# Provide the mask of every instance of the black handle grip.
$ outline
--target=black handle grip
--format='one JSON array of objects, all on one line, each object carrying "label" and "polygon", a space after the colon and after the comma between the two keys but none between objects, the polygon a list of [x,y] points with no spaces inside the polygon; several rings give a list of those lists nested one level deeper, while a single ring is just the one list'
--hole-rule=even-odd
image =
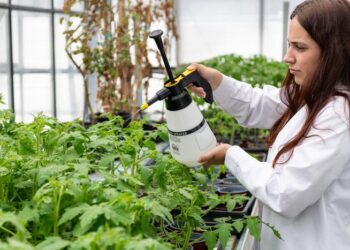
[{"label": "black handle grip", "polygon": [[206,94],[206,97],[203,99],[208,103],[212,104],[214,100],[213,98],[213,94],[212,89],[209,83],[199,74],[197,70],[195,70],[188,75],[184,77],[181,81],[182,86],[185,87],[192,83],[196,86],[198,87],[202,87],[204,90]]}]

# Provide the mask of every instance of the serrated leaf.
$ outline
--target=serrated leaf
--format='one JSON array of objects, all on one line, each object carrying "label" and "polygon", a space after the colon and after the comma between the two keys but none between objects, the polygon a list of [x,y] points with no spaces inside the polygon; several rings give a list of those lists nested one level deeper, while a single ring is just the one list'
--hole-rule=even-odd
[{"label": "serrated leaf", "polygon": [[107,154],[103,155],[103,156],[99,162],[99,166],[104,167],[111,167],[114,162],[116,157],[115,154],[111,153],[109,154]]},{"label": "serrated leaf", "polygon": [[70,245],[70,242],[62,239],[59,237],[49,237],[35,247],[38,250],[59,250],[64,248]]},{"label": "serrated leaf", "polygon": [[168,209],[157,202],[153,202],[151,207],[151,211],[153,214],[162,218],[166,221],[169,222],[173,222],[173,218],[169,210],[170,209]]},{"label": "serrated leaf", "polygon": [[130,175],[127,175],[122,177],[126,177],[126,178],[131,184],[135,184],[141,186],[142,186],[145,184],[141,182],[141,181],[134,177]]},{"label": "serrated leaf", "polygon": [[59,221],[58,225],[61,225],[71,220],[84,212],[89,206],[87,204],[83,204],[80,206],[66,209],[63,215]]},{"label": "serrated leaf", "polygon": [[283,240],[279,232],[280,231],[277,231],[272,225],[271,229],[272,229],[274,234],[278,239]]},{"label": "serrated leaf", "polygon": [[229,199],[226,204],[227,210],[228,212],[232,212],[235,208],[237,203],[235,199]]},{"label": "serrated leaf", "polygon": [[134,218],[132,215],[131,211],[126,208],[120,207],[116,208],[112,207],[106,207],[104,208],[104,212],[106,219],[107,217],[111,219],[116,225],[120,224],[124,226],[128,226],[134,223]]},{"label": "serrated leaf", "polygon": [[125,249],[128,250],[132,250],[136,249],[141,250],[146,250],[150,249],[155,250],[170,250],[170,248],[164,244],[162,244],[154,239],[148,238],[149,239],[144,239],[136,240],[136,239],[128,241],[126,246]]},{"label": "serrated leaf", "polygon": [[231,225],[226,223],[221,223],[223,224],[219,224],[218,227],[219,240],[223,248],[226,246],[229,239],[231,235]]},{"label": "serrated leaf", "polygon": [[34,250],[34,247],[28,243],[26,242],[24,242],[14,238],[7,238],[8,244],[0,243],[1,244],[0,247],[1,250]]},{"label": "serrated leaf", "polygon": [[100,215],[104,213],[103,209],[100,208],[100,206],[94,205],[86,209],[84,213],[80,216],[80,223],[82,227],[83,228],[84,228],[89,225],[93,223],[98,217]]},{"label": "serrated leaf", "polygon": [[215,231],[207,231],[203,233],[203,236],[206,241],[206,244],[209,250],[215,249],[213,248],[215,247],[217,240],[217,232]]},{"label": "serrated leaf", "polygon": [[156,145],[153,141],[149,140],[145,140],[147,141],[144,141],[144,145],[148,148],[152,150],[156,149]]},{"label": "serrated leaf", "polygon": [[187,190],[183,189],[179,189],[179,193],[181,194],[188,199],[191,200],[193,199],[193,197]]},{"label": "serrated leaf", "polygon": [[150,177],[151,177],[153,172],[152,169],[148,168],[150,167],[145,167],[141,166],[140,169],[140,171],[142,182],[147,183],[150,181]]},{"label": "serrated leaf", "polygon": [[235,221],[233,224],[233,226],[237,232],[241,232],[244,226],[244,224],[240,219],[239,221]]},{"label": "serrated leaf", "polygon": [[34,208],[30,208],[29,206],[25,206],[18,214],[17,216],[23,221],[27,222],[31,221],[35,222],[39,221],[39,214],[38,210]]},{"label": "serrated leaf", "polygon": [[259,219],[255,217],[251,216],[247,216],[246,218],[246,222],[247,228],[248,228],[250,233],[255,239],[255,240],[259,241],[260,239],[260,224],[261,226]]},{"label": "serrated leaf", "polygon": [[120,156],[120,160],[123,166],[126,167],[130,166],[131,165],[133,161],[133,157],[131,155],[127,154],[124,154]]},{"label": "serrated leaf", "polygon": [[105,146],[109,144],[110,142],[111,141],[105,138],[100,138],[102,139],[97,139],[91,142],[90,142],[88,146],[92,148],[96,148],[101,146]]}]

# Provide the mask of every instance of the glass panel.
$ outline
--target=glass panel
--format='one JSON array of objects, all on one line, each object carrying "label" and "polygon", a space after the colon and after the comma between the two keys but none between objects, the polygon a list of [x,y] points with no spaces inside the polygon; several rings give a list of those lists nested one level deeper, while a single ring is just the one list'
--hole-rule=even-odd
[{"label": "glass panel", "polygon": [[84,91],[82,78],[80,74],[74,73],[76,74],[70,73],[57,73],[56,76],[56,82],[57,104],[57,118],[61,121],[69,121],[73,120],[77,118],[81,118],[83,113],[84,95]]},{"label": "glass panel", "polygon": [[17,120],[27,122],[33,120],[32,116],[37,114],[38,112],[42,112],[47,115],[53,115],[53,105],[52,60],[51,51],[52,45],[50,19],[50,14],[42,13],[36,13],[20,11],[13,11],[13,45],[14,67],[15,74],[14,77],[14,98],[16,117]]},{"label": "glass panel", "polygon": [[6,109],[10,107],[10,95],[9,72],[9,60],[8,53],[9,49],[8,36],[9,38],[8,29],[8,11],[6,10],[0,9],[0,92],[3,97],[3,101],[5,102],[5,106],[1,105],[0,108],[6,108]]},{"label": "glass panel", "polygon": [[[84,96],[83,79],[82,77],[68,57],[65,50],[65,40],[63,32],[66,28],[65,21],[63,25],[59,23],[59,19],[63,16],[61,15],[56,15],[55,20],[55,45],[56,73],[56,83],[57,105],[57,118],[62,121],[72,120],[82,116],[83,112]],[[81,64],[81,61],[77,62]]]},{"label": "glass panel", "polygon": [[53,116],[52,99],[53,99],[52,94],[53,93],[52,86],[52,78],[51,74],[15,74],[14,77],[15,108],[16,117],[16,121],[20,121],[29,122],[33,120],[33,115],[37,115],[39,112],[43,112],[46,115]]},{"label": "glass panel", "polygon": [[268,57],[277,60],[282,60],[283,43],[286,41],[283,41],[283,2],[279,0],[266,0],[265,3],[264,27],[263,48],[263,54]]},{"label": "glass panel", "polygon": [[13,26],[13,48],[14,66],[16,71],[20,71],[24,69],[43,69],[50,70],[52,65],[51,58],[51,36],[50,15],[45,13],[38,13],[19,11],[13,11],[13,16],[12,20]]},{"label": "glass panel", "polygon": [[11,4],[15,5],[28,6],[32,7],[47,8],[51,8],[51,0],[12,0],[11,3]]},{"label": "glass panel", "polygon": [[[59,9],[62,10],[64,5],[64,0],[54,0],[54,7],[55,9]],[[78,2],[76,3],[75,3],[72,9],[74,11],[83,11],[83,4],[84,3],[76,1]]]},{"label": "glass panel", "polygon": [[[179,20],[178,25],[178,30],[180,34],[178,42],[179,54],[179,63],[188,63],[207,59],[219,55],[234,53],[245,56],[250,56],[259,53],[259,0],[244,1],[238,0],[221,0],[219,5],[216,1],[205,1],[205,5],[202,0],[179,0],[178,5],[177,20]],[[197,10],[200,5],[200,11]]]}]

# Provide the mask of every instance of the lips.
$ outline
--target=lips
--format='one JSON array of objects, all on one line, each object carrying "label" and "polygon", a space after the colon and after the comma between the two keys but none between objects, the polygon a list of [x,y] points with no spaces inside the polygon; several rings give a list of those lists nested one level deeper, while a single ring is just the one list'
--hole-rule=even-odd
[{"label": "lips", "polygon": [[293,74],[297,73],[299,71],[294,69],[289,69],[290,73]]}]

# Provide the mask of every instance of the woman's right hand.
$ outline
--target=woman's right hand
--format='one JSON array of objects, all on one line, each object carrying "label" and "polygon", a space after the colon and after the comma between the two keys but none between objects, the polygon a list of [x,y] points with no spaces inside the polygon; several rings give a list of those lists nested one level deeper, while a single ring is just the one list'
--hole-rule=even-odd
[{"label": "woman's right hand", "polygon": [[[191,64],[191,65],[187,67],[187,69],[196,70],[197,70],[200,75],[211,85],[212,90],[215,90],[220,84],[223,78],[223,74],[217,70],[209,67],[207,67],[201,64]],[[197,87],[193,85],[189,85],[191,86],[187,87],[197,95],[201,97],[205,97],[205,92],[202,87]]]}]

